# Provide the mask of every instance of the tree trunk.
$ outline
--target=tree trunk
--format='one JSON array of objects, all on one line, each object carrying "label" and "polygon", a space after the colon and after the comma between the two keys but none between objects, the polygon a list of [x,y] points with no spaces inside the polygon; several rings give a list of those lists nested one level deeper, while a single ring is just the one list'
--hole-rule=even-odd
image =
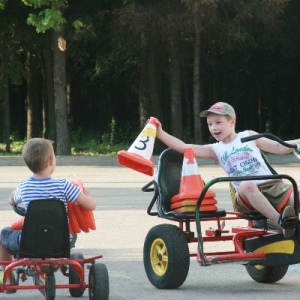
[{"label": "tree trunk", "polygon": [[148,69],[149,92],[149,93],[151,109],[150,110],[152,115],[162,120],[163,114],[160,93],[160,87],[159,85],[160,81],[159,79],[161,74],[159,68],[158,64],[159,60],[159,55],[157,50],[157,46],[154,41],[153,41],[149,43],[148,60],[148,65],[147,69]]},{"label": "tree trunk", "polygon": [[181,139],[183,135],[182,130],[182,101],[181,68],[181,57],[180,52],[179,33],[177,28],[172,32],[170,53],[171,61],[170,83],[171,91],[171,134]]},{"label": "tree trunk", "polygon": [[39,85],[39,77],[37,73],[39,69],[37,61],[38,59],[37,55],[29,50],[26,54],[26,60],[25,65],[27,76],[27,108],[26,106],[27,112],[27,140],[35,137],[39,137],[42,130],[41,113],[41,104],[38,85]]},{"label": "tree trunk", "polygon": [[7,153],[11,152],[10,141],[11,128],[10,123],[10,113],[9,94],[9,81],[7,76],[4,76],[3,80],[4,92],[4,99],[3,103],[4,109],[4,132],[5,150]]},{"label": "tree trunk", "polygon": [[67,100],[67,96],[66,67],[66,56],[65,49],[57,47],[59,43],[64,37],[64,25],[61,25],[61,29],[57,31],[53,31],[53,53],[54,83],[54,90],[55,110],[56,130],[57,134],[56,139],[56,151],[57,155],[70,155],[71,151],[71,140],[70,135],[68,113]]},{"label": "tree trunk", "polygon": [[147,73],[147,43],[144,34],[141,34],[141,65],[140,72],[139,93],[139,103],[140,129],[144,128],[145,125],[149,116],[148,115],[149,92]]},{"label": "tree trunk", "polygon": [[203,142],[202,134],[201,129],[201,124],[199,115],[202,102],[201,88],[200,79],[200,57],[201,33],[200,16],[195,13],[194,17],[195,21],[195,38],[194,59],[194,63],[193,86],[193,108],[194,130],[194,135],[195,143],[199,144]]},{"label": "tree trunk", "polygon": [[54,83],[53,72],[53,54],[52,49],[51,39],[47,38],[46,37],[43,51],[44,63],[44,75],[45,79],[44,90],[44,116],[43,121],[44,119],[44,131],[43,135],[44,137],[54,141],[56,140],[55,110],[54,95],[54,86],[53,81]]}]

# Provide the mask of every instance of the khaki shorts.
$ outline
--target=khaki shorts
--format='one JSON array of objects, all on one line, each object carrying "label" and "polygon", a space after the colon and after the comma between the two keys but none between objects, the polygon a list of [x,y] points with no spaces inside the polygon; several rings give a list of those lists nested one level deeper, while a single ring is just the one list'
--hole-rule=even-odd
[{"label": "khaki shorts", "polygon": [[[290,196],[293,191],[293,187],[290,183],[286,183],[279,179],[274,179],[276,180],[271,180],[265,183],[258,185],[258,187],[262,193],[269,201],[276,210],[277,210],[280,214],[288,201]],[[239,195],[239,200],[238,202],[235,196],[234,206],[235,210],[245,213],[257,212],[253,207],[248,204],[244,203],[243,199]]]}]

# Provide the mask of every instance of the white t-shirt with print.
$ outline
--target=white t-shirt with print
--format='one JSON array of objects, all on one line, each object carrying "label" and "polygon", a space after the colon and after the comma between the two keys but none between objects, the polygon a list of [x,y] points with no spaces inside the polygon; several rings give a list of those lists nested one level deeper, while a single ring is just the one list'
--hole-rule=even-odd
[{"label": "white t-shirt with print", "polygon": [[[245,131],[238,133],[236,138],[231,142],[227,144],[220,142],[212,144],[214,151],[218,158],[220,165],[229,177],[253,176],[266,175],[270,175],[272,174],[270,170],[264,160],[261,153],[260,149],[255,145],[253,141],[246,142],[242,143],[241,138],[249,136],[249,131]],[[237,191],[240,181],[233,181],[232,184]],[[256,184],[260,184],[269,180],[253,180]]]}]

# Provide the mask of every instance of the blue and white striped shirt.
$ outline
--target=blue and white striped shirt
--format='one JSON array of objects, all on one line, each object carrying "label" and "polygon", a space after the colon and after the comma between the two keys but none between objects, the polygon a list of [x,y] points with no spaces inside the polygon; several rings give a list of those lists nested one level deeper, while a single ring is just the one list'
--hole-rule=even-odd
[{"label": "blue and white striped shirt", "polygon": [[73,184],[69,181],[65,179],[41,178],[37,178],[31,177],[27,179],[22,181],[21,181],[14,194],[14,200],[17,204],[22,202],[26,211],[30,200],[51,199],[56,198],[66,203],[66,201],[73,202],[77,199],[81,191],[81,189]]}]

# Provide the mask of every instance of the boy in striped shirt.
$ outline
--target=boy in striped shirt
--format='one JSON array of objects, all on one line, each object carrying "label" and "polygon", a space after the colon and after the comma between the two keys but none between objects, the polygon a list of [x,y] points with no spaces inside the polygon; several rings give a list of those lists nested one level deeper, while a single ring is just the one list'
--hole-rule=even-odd
[{"label": "boy in striped shirt", "polygon": [[[28,141],[23,148],[22,156],[27,166],[32,172],[32,176],[22,181],[21,182],[15,191],[13,191],[9,199],[9,203],[13,206],[22,203],[25,209],[26,210],[30,201],[44,199],[58,199],[62,201],[67,205],[67,201],[72,202],[76,201],[80,205],[88,210],[93,211],[96,207],[96,200],[91,197],[87,189],[81,189],[65,179],[55,179],[51,177],[56,166],[56,160],[52,143],[52,141],[41,138],[35,138]],[[7,261],[12,260],[12,256],[16,256],[18,253],[22,230],[13,231],[11,227],[6,227],[2,229],[0,236],[0,261]],[[8,284],[14,284],[15,281],[13,272],[11,272]],[[15,290],[9,290],[5,292],[15,292]],[[2,266],[3,271],[6,266]]]}]

